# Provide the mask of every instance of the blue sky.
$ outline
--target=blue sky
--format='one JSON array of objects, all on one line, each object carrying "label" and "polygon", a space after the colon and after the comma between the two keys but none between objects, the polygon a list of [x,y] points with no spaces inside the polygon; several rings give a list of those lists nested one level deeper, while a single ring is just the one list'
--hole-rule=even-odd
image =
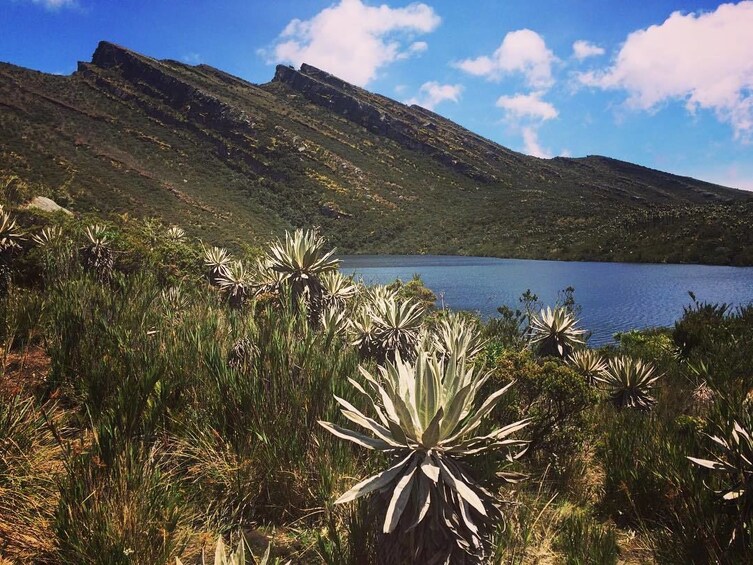
[{"label": "blue sky", "polygon": [[429,0],[422,2],[351,0],[229,0],[0,0],[0,60],[47,72],[70,74],[79,60],[89,60],[98,40],[112,41],[153,57],[209,64],[259,84],[272,79],[275,63],[310,63],[364,87],[399,100],[425,106],[507,147],[540,157],[605,155],[676,173],[753,190],[753,0],[726,4],[706,1],[516,0]]}]

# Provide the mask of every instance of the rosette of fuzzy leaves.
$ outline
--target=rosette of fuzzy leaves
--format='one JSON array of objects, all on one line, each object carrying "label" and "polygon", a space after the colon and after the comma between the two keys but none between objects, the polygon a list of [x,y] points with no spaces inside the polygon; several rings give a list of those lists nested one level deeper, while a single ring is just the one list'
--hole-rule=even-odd
[{"label": "rosette of fuzzy leaves", "polygon": [[473,359],[483,350],[485,343],[478,331],[478,324],[474,321],[469,320],[458,314],[449,314],[439,321],[433,331],[432,340],[435,350],[445,356],[454,355],[468,359]]},{"label": "rosette of fuzzy leaves", "polygon": [[576,327],[577,321],[572,313],[564,307],[556,307],[554,309],[548,308],[542,309],[538,315],[532,315],[530,329],[530,346],[541,356],[555,356],[565,359],[576,347],[584,344],[583,336],[587,332]]},{"label": "rosette of fuzzy leaves", "polygon": [[333,307],[342,309],[346,306],[347,302],[357,294],[358,288],[351,279],[344,276],[338,271],[334,270],[323,273],[320,278],[323,292],[323,301],[325,306]]},{"label": "rosette of fuzzy leaves", "polygon": [[414,363],[403,362],[398,354],[396,361],[379,368],[378,377],[361,368],[370,391],[351,378],[352,385],[368,399],[375,418],[370,417],[342,398],[335,397],[346,419],[366,429],[367,434],[320,421],[321,425],[335,435],[369,449],[383,451],[389,455],[393,465],[383,471],[358,483],[340,497],[335,503],[345,503],[371,493],[383,493],[386,506],[382,531],[386,534],[412,532],[414,543],[409,557],[412,562],[432,562],[436,558],[454,560],[461,557],[472,562],[481,562],[487,548],[489,531],[503,518],[492,496],[474,481],[460,459],[492,450],[509,449],[527,443],[509,436],[528,425],[528,420],[522,420],[477,436],[479,428],[512,383],[493,393],[478,406],[476,397],[490,375],[477,375],[464,358],[453,355],[446,358],[420,350]]},{"label": "rosette of fuzzy leaves", "polygon": [[204,264],[207,269],[207,277],[211,285],[217,285],[220,278],[223,274],[224,269],[228,267],[231,261],[231,256],[225,248],[215,247],[203,247],[203,254]]},{"label": "rosette of fuzzy leaves", "polygon": [[229,304],[232,308],[237,309],[242,308],[249,297],[250,297],[253,283],[251,274],[241,261],[233,261],[223,267],[220,275],[217,280],[220,291],[226,296]]},{"label": "rosette of fuzzy leaves", "polygon": [[111,277],[114,264],[114,257],[112,249],[110,247],[110,240],[108,236],[106,227],[102,225],[96,224],[86,228],[85,233],[87,241],[86,245],[80,250],[84,268],[95,275],[101,281],[108,281]]},{"label": "rosette of fuzzy leaves", "polygon": [[21,248],[20,242],[24,239],[23,233],[17,228],[15,219],[11,217],[9,213],[2,210],[2,206],[0,206],[0,296],[6,296],[11,282],[11,272],[10,263],[13,252]]},{"label": "rosette of fuzzy leaves", "polygon": [[325,273],[336,270],[340,261],[333,257],[334,251],[324,252],[325,240],[314,231],[304,230],[296,230],[293,234],[286,232],[284,240],[279,240],[272,243],[268,252],[267,265],[273,270],[280,273],[282,282],[290,288],[293,301],[296,305],[299,299],[303,298],[310,309],[311,320],[318,320],[318,311],[320,307],[322,292],[321,276]]},{"label": "rosette of fuzzy leaves", "polygon": [[654,385],[661,375],[655,373],[655,369],[653,365],[642,360],[624,356],[620,356],[610,360],[605,370],[598,379],[606,386],[608,395],[613,404],[619,408],[635,408],[643,410],[648,410],[652,408],[656,401],[651,394]]},{"label": "rosette of fuzzy leaves", "polygon": [[577,372],[582,375],[588,384],[593,386],[597,384],[601,376],[608,366],[602,357],[596,351],[589,349],[581,349],[572,352],[566,359],[567,364],[571,366]]}]

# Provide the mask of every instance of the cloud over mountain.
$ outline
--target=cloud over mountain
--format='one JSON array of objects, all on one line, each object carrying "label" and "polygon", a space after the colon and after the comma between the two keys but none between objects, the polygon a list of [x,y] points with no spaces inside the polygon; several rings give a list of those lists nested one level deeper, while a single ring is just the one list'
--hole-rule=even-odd
[{"label": "cloud over mountain", "polygon": [[624,89],[628,95],[626,103],[630,109],[653,111],[666,102],[683,101],[687,110],[692,113],[702,110],[712,110],[718,119],[732,126],[736,140],[749,141],[753,135],[753,1],[745,1],[738,4],[723,4],[714,11],[684,14],[676,11],[661,24],[633,32],[627,38],[611,67],[598,71],[580,74],[580,81],[586,85],[603,89]]},{"label": "cloud over mountain", "polygon": [[288,62],[298,66],[305,62],[323,69],[343,79],[360,86],[365,86],[377,76],[378,71],[390,63],[413,56],[426,50],[428,46],[424,41],[413,41],[413,36],[433,31],[442,21],[431,7],[425,4],[411,4],[403,8],[391,8],[387,5],[367,6],[359,0],[342,0],[337,4],[325,9],[308,20],[292,19],[282,32],[274,46],[266,52],[269,62]]},{"label": "cloud over mountain", "polygon": [[421,85],[419,91],[419,95],[404,102],[409,105],[415,104],[423,107],[429,110],[434,110],[439,103],[446,101],[451,101],[457,103],[463,90],[463,86],[459,84],[441,84],[435,81],[430,81]]}]

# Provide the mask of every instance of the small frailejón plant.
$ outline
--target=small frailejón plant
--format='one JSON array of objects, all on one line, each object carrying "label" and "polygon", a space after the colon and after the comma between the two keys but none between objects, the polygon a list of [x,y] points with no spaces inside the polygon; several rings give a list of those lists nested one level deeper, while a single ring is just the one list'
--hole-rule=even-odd
[{"label": "small frailej\u00f3n plant", "polygon": [[9,213],[3,210],[0,205],[0,296],[6,296],[11,282],[11,269],[10,264],[13,253],[21,248],[20,242],[24,239],[23,233],[17,228],[15,219],[11,217]]},{"label": "small frailej\u00f3n plant", "polygon": [[166,230],[166,235],[169,240],[177,243],[184,240],[186,235],[185,231],[181,227],[177,226],[172,226]]},{"label": "small frailej\u00f3n plant", "polygon": [[233,261],[222,268],[222,272],[217,281],[220,290],[226,297],[231,308],[236,309],[241,309],[251,295],[253,283],[251,274],[246,268],[242,261]]},{"label": "small frailej\u00f3n plant", "polygon": [[44,228],[37,234],[32,235],[32,240],[38,247],[48,247],[59,241],[63,233],[61,226],[49,226]]},{"label": "small frailej\u00f3n plant", "polygon": [[651,394],[654,385],[661,375],[656,373],[653,365],[642,360],[624,356],[620,356],[610,360],[606,368],[597,379],[605,385],[609,399],[617,408],[634,408],[642,410],[650,410],[657,401]]},{"label": "small frailej\u00f3n plant", "polygon": [[476,323],[468,320],[457,314],[451,314],[439,321],[433,332],[432,341],[435,350],[444,356],[454,355],[468,359],[473,359],[483,350],[485,342],[481,337]]},{"label": "small frailej\u00f3n plant", "polygon": [[341,310],[345,308],[347,302],[357,294],[358,288],[351,279],[344,276],[338,271],[334,270],[323,273],[320,278],[323,292],[323,302],[325,307],[333,307]]},{"label": "small frailej\u00f3n plant", "polygon": [[439,563],[443,562],[482,563],[487,550],[490,529],[504,519],[491,494],[474,482],[461,461],[465,457],[496,449],[509,449],[527,442],[509,437],[529,424],[527,420],[521,420],[482,435],[475,435],[479,427],[512,383],[490,395],[479,407],[476,403],[476,397],[490,375],[477,375],[464,358],[454,355],[444,358],[423,350],[418,352],[415,363],[403,362],[398,354],[395,362],[379,368],[379,376],[373,376],[361,367],[361,372],[371,389],[370,393],[355,380],[349,379],[353,386],[369,400],[376,419],[369,417],[344,399],[335,396],[345,418],[363,427],[373,436],[321,421],[320,425],[335,435],[369,449],[386,452],[393,465],[376,475],[361,481],[337,499],[336,503],[345,503],[371,493],[383,493],[385,503],[382,530],[385,536],[380,559],[385,562]]},{"label": "small frailej\u00f3n plant", "polygon": [[320,325],[322,332],[326,335],[336,336],[339,338],[345,338],[347,334],[348,324],[348,319],[346,313],[342,309],[335,306],[327,306],[321,311]]},{"label": "small frailej\u00f3n plant", "polygon": [[204,264],[207,269],[207,278],[212,286],[217,286],[225,268],[228,267],[231,261],[231,256],[226,249],[218,247],[210,247],[212,248],[203,247]]},{"label": "small frailej\u00f3n plant", "polygon": [[566,363],[576,370],[580,375],[582,375],[588,384],[593,386],[597,385],[602,374],[607,368],[607,364],[602,357],[596,351],[589,349],[580,349],[572,352],[566,359]]},{"label": "small frailej\u00f3n plant", "polygon": [[585,343],[583,337],[587,331],[576,327],[577,321],[572,313],[566,307],[558,306],[553,309],[549,307],[542,309],[538,315],[533,314],[530,321],[530,344],[539,356],[555,356],[563,359],[568,357],[575,348]]},{"label": "small frailej\u00f3n plant", "polygon": [[272,243],[269,250],[267,263],[269,268],[281,274],[282,283],[290,289],[292,302],[296,305],[302,298],[308,307],[311,320],[318,321],[323,291],[321,278],[325,273],[337,270],[339,262],[333,255],[335,250],[324,252],[325,240],[314,231],[296,230],[293,234],[286,232],[284,240],[278,240]]},{"label": "small frailej\u00f3n plant", "polygon": [[49,282],[55,279],[63,279],[68,277],[70,273],[76,251],[76,249],[72,241],[63,237],[63,229],[59,226],[47,226],[37,233],[32,235],[31,239],[37,247],[41,257],[41,261],[45,280]]},{"label": "small frailej\u00f3n plant", "polygon": [[712,453],[712,459],[704,459],[688,456],[689,460],[700,467],[727,474],[726,480],[722,490],[716,491],[723,503],[727,504],[734,508],[733,513],[738,517],[730,539],[730,545],[743,536],[748,543],[752,534],[753,522],[753,433],[734,420],[729,431],[721,429],[719,434],[723,437],[707,435],[719,448],[719,453]]},{"label": "small frailej\u00f3n plant", "polygon": [[361,359],[375,358],[378,352],[377,329],[374,319],[366,309],[363,308],[356,311],[353,317],[348,320],[348,330],[352,337],[352,345],[356,347]]},{"label": "small frailej\u00f3n plant", "polygon": [[101,281],[106,281],[111,279],[114,262],[114,256],[107,233],[106,227],[102,225],[96,224],[86,228],[85,232],[87,243],[81,250],[81,255],[83,266],[88,272],[92,273]]},{"label": "small frailej\u00f3n plant", "polygon": [[272,269],[268,259],[257,259],[255,270],[255,294],[258,296],[268,296],[279,297],[281,291],[284,283],[284,277],[282,273]]},{"label": "small frailej\u00f3n plant", "polygon": [[398,355],[405,360],[412,360],[416,354],[416,350],[423,327],[423,317],[424,311],[421,305],[412,301],[398,299],[395,294],[374,294],[366,305],[360,317],[353,322],[352,326],[355,337],[353,344],[358,347],[360,351],[369,353],[380,363],[389,360],[394,361]]}]

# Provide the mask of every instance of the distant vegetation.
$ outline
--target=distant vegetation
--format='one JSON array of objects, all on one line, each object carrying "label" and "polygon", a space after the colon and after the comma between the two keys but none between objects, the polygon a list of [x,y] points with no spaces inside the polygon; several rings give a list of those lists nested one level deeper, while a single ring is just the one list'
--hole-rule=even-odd
[{"label": "distant vegetation", "polygon": [[36,196],[47,196],[75,213],[126,214],[136,218],[158,217],[165,225],[179,224],[191,236],[238,251],[245,244],[261,245],[285,232],[314,225],[343,253],[452,254],[528,258],[753,265],[753,202],[751,194],[603,157],[539,159],[513,152],[424,109],[407,106],[348,84],[307,65],[299,71],[280,66],[272,82],[256,86],[214,68],[156,60],[102,41],[90,63],[81,63],[73,76],[46,75],[0,62],[0,192],[19,205]]},{"label": "distant vegetation", "polygon": [[340,274],[327,242],[314,231],[296,231],[262,246],[232,253],[203,243],[177,227],[125,216],[108,221],[25,211],[6,206],[0,218],[0,260],[4,282],[0,299],[0,562],[194,564],[216,553],[218,564],[263,556],[259,562],[353,564],[450,562],[455,563],[740,563],[752,561],[753,419],[750,390],[753,367],[753,306],[733,309],[693,300],[674,328],[622,333],[611,346],[589,350],[572,288],[546,310],[530,292],[485,324],[473,314],[438,310],[419,278],[385,287],[369,287]]}]

